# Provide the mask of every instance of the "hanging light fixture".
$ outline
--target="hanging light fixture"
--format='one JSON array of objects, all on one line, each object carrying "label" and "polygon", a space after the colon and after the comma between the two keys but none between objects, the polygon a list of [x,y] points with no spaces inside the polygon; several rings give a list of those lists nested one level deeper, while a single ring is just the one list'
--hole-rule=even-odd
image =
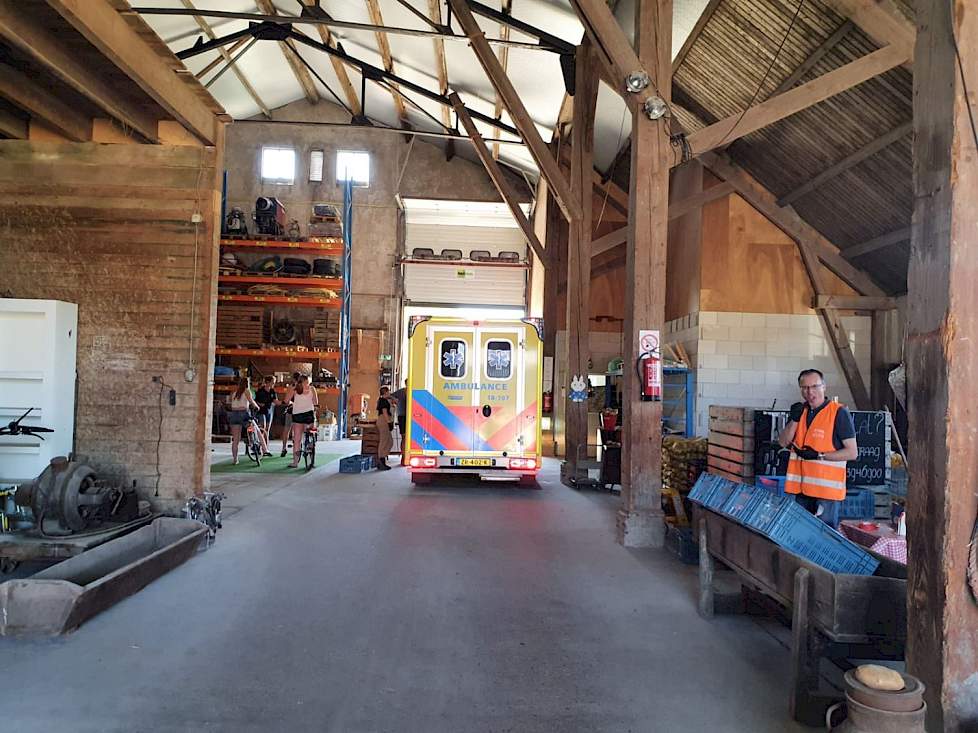
[{"label": "hanging light fixture", "polygon": [[625,89],[630,93],[638,93],[647,88],[650,83],[650,79],[648,75],[640,70],[627,75],[625,79]]},{"label": "hanging light fixture", "polygon": [[655,96],[651,96],[643,103],[643,110],[649,119],[654,121],[663,118],[668,112],[668,105],[661,97]]}]

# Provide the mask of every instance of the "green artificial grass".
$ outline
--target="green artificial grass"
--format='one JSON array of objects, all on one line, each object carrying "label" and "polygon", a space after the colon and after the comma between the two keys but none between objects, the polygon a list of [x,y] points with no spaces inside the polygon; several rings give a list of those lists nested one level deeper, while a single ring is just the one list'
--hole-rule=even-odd
[{"label": "green artificial grass", "polygon": [[[263,457],[260,468],[245,455],[242,446],[238,465],[234,465],[231,458],[211,465],[211,472],[215,474],[242,473],[300,473],[304,471],[304,465],[301,460],[298,468],[291,468],[292,457],[291,450],[286,457],[280,457],[277,453],[270,457]],[[343,456],[343,453],[325,453],[317,451],[316,458],[316,468],[321,467]]]}]

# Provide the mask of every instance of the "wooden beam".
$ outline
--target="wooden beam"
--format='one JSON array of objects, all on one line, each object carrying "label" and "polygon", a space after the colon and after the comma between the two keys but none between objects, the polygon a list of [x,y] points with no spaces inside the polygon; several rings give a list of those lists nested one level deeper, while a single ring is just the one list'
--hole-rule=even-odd
[{"label": "wooden beam", "polygon": [[[870,396],[852,351],[846,330],[837,311],[831,308],[822,308],[817,311],[827,337],[835,352],[841,369],[849,387],[857,410],[870,410]],[[826,295],[826,290],[821,265],[813,250],[807,242],[800,240],[796,242],[816,299]]]},{"label": "wooden beam", "polygon": [[596,239],[591,242],[591,257],[594,258],[619,246],[627,242],[629,228],[627,224]]},{"label": "wooden beam", "polygon": [[687,140],[695,156],[731,142],[783,119],[849,89],[901,64],[908,58],[909,52],[906,47],[888,46],[825,74],[810,82],[772,98],[741,113],[734,114],[688,136]]},{"label": "wooden beam", "polygon": [[911,65],[916,34],[916,30],[911,22],[906,19],[891,0],[825,0],[825,4],[844,18],[849,18],[870,38],[881,47],[892,45],[905,48],[908,52],[907,65]]},{"label": "wooden beam", "polygon": [[812,307],[817,310],[826,308],[848,310],[891,310],[897,308],[897,298],[885,296],[856,296],[826,295],[815,295]]},{"label": "wooden beam", "polygon": [[[208,73],[225,61],[223,54],[218,53],[216,57],[197,73],[194,77],[201,81]],[[251,40],[249,37],[243,37],[234,42],[231,46],[227,47],[227,52],[229,56],[233,57],[238,50]]]},{"label": "wooden beam", "polygon": [[709,22],[722,0],[710,0],[707,4],[677,55],[672,62],[672,70],[674,75],[682,64],[690,50],[695,44],[700,35]]},{"label": "wooden beam", "polygon": [[[978,511],[978,411],[975,406],[975,386],[978,382],[978,303],[975,274],[978,269],[978,234],[974,225],[978,195],[978,170],[975,165],[976,145],[968,113],[975,93],[973,78],[978,62],[978,17],[972,0],[915,3],[919,33],[914,66],[914,190],[913,235],[910,254],[906,352],[910,471],[907,505],[908,576],[907,670],[926,684],[927,730],[938,733],[974,731],[978,716],[978,682],[975,675],[978,656],[978,579],[974,565],[974,528]],[[965,92],[961,69],[970,87]]]},{"label": "wooden beam", "polygon": [[912,122],[908,122],[882,135],[833,165],[781,198],[778,203],[783,206],[794,202],[846,171],[898,141],[912,132]]},{"label": "wooden beam", "polygon": [[678,201],[670,205],[668,217],[669,221],[679,218],[693,211],[700,209],[708,203],[726,197],[735,191],[733,184],[724,181]]},{"label": "wooden beam", "polygon": [[567,333],[567,383],[565,406],[565,458],[572,476],[576,476],[579,462],[587,457],[588,435],[588,403],[572,401],[570,383],[577,376],[587,379],[590,356],[590,313],[592,210],[593,202],[592,185],[595,114],[598,84],[596,59],[589,41],[586,36],[576,51],[575,66],[575,89],[571,141],[571,169],[570,174],[572,193],[582,203],[583,217],[570,222],[567,265],[566,329]]},{"label": "wooden beam", "polygon": [[[314,81],[308,69],[298,57],[298,52],[291,40],[278,41],[278,45],[303,91],[306,98],[311,104],[319,103],[320,97]],[[258,8],[261,12],[269,16],[277,16],[278,12],[271,0],[256,0]],[[183,0],[185,4],[189,1]]]},{"label": "wooden beam", "polygon": [[851,20],[847,20],[832,34],[810,54],[806,60],[800,65],[769,94],[767,98],[773,98],[789,90],[842,41],[842,39],[856,26]]},{"label": "wooden beam", "polygon": [[775,196],[759,182],[728,159],[709,152],[701,157],[702,163],[721,179],[731,183],[739,195],[786,234],[797,242],[804,241],[826,267],[860,294],[882,296],[888,295],[864,273],[841,256],[837,247],[801,218],[792,207],[778,207]]},{"label": "wooden beam", "polygon": [[223,124],[202,98],[169,67],[156,51],[133,30],[119,13],[105,0],[47,0],[48,4],[53,8],[104,55],[122,70],[156,102],[187,129],[207,144],[214,144],[219,126]]},{"label": "wooden beam", "polygon": [[[394,66],[388,38],[385,32],[377,31],[375,35],[385,70],[394,74]],[[409,126],[407,111],[404,101],[400,94],[398,85],[388,81],[398,117],[403,128]],[[371,22],[377,26],[384,26],[383,18],[378,0],[366,0]]]},{"label": "wooden beam", "polygon": [[[257,93],[244,74],[234,61],[232,54],[233,50],[221,46],[218,50],[220,56],[228,65],[246,91],[257,105],[259,109],[266,118],[271,118],[271,112]],[[200,16],[195,15],[194,18],[201,30],[212,40],[217,37],[210,25]],[[186,9],[196,10],[192,0],[180,0]]]},{"label": "wooden beam", "polygon": [[[448,75],[444,41],[442,38],[433,38],[433,45],[436,63],[436,71],[441,95],[447,95],[449,87]],[[442,25],[441,0],[428,0],[429,17],[438,25]],[[452,128],[451,116],[447,107],[442,107],[442,122],[447,127]]]},{"label": "wooden beam", "polygon": [[93,121],[53,95],[48,89],[38,84],[19,70],[5,64],[0,64],[0,96],[65,137],[73,141],[89,141],[92,137]]},{"label": "wooden beam", "polygon": [[[345,64],[337,56],[330,55],[329,59],[342,88],[344,97],[354,116],[360,116],[362,112],[360,100],[350,78]],[[318,4],[318,0],[301,0],[306,7],[306,12],[315,17],[320,17],[324,19],[331,18]],[[317,28],[322,42],[331,48],[337,48],[337,43],[328,27],[320,24]]]},{"label": "wooden beam", "polygon": [[904,227],[859,244],[846,248],[842,251],[842,255],[850,260],[863,255],[909,240],[911,237],[911,227]]},{"label": "wooden beam", "polygon": [[522,231],[534,253],[546,269],[549,265],[549,255],[541,243],[519,204],[517,194],[497,161],[493,159],[491,153],[468,112],[456,93],[452,92],[449,96],[453,108],[469,137],[490,178]]},{"label": "wooden beam", "polygon": [[629,200],[628,193],[619,188],[617,184],[609,180],[605,181],[599,171],[595,170],[592,177],[594,189],[611,202],[615,203],[621,212],[627,214],[628,210]]},{"label": "wooden beam", "polygon": [[[639,340],[639,330],[659,330],[660,338],[664,335],[669,176],[673,158],[668,118],[650,121],[640,109],[632,110],[632,137],[629,197],[629,234],[626,247],[624,328],[623,441],[621,467],[622,502],[617,521],[618,541],[627,546],[662,546],[664,533],[661,504],[662,401],[642,401],[636,368],[644,351]],[[635,8],[635,50],[625,43],[626,49],[643,68],[653,70],[653,84],[669,103],[671,86],[672,0],[637,0]],[[603,0],[578,0],[580,5],[591,4],[590,16],[610,17],[620,43],[623,34]]]},{"label": "wooden beam", "polygon": [[[734,186],[728,182],[722,182],[670,205],[667,220],[672,221],[701,208],[711,202],[729,195],[735,191]],[[591,246],[592,258],[611,250],[627,242],[628,224],[604,235],[598,239],[592,241]]]},{"label": "wooden beam", "polygon": [[493,86],[502,99],[505,106],[541,173],[548,183],[566,217],[571,221],[582,218],[582,203],[572,195],[569,184],[561,173],[554,158],[512,84],[506,75],[464,0],[449,0],[458,21],[471,42],[471,46]]},{"label": "wooden beam", "polygon": [[29,127],[28,120],[18,116],[4,108],[0,108],[0,132],[5,138],[26,140],[29,135]]},{"label": "wooden beam", "polygon": [[[498,49],[498,56],[500,64],[504,73],[508,72],[508,66],[509,46],[504,46]],[[500,119],[503,111],[503,105],[502,100],[497,92],[494,105],[494,115],[496,119]],[[510,27],[504,24],[500,24],[500,37],[508,40],[510,36]],[[506,15],[510,14],[512,0],[502,0],[502,12]],[[500,148],[498,143],[493,143],[493,158],[498,160]],[[493,128],[493,136],[498,136],[499,133],[498,128]]]},{"label": "wooden beam", "polygon": [[144,139],[151,142],[158,142],[158,119],[132,103],[121,95],[98,74],[79,64],[65,49],[60,39],[33,19],[13,0],[0,0],[0,37],[30,56],[48,71],[86,98],[114,119],[133,130]]}]

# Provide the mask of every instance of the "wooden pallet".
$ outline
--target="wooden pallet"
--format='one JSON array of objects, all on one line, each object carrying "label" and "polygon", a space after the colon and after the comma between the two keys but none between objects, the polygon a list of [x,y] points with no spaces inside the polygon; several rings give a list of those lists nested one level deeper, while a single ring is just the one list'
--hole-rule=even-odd
[{"label": "wooden pallet", "polygon": [[216,340],[219,344],[235,344],[243,346],[260,346],[263,341],[263,308],[246,306],[241,307],[229,306],[223,306],[218,309]]}]

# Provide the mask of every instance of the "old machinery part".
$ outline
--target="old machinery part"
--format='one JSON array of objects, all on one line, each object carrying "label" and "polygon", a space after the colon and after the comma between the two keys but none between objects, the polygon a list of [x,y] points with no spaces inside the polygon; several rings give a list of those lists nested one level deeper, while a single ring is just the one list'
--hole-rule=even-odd
[{"label": "old machinery part", "polygon": [[276,197],[258,197],[256,200],[254,217],[258,234],[274,236],[283,236],[286,232],[286,209]]},{"label": "old machinery part", "polygon": [[231,209],[226,218],[226,234],[232,236],[247,236],[248,232],[246,216],[243,210],[235,207]]},{"label": "old machinery part", "polygon": [[15,504],[31,508],[36,525],[42,534],[72,534],[94,529],[105,523],[130,521],[138,516],[138,500],[134,488],[124,489],[108,485],[99,480],[94,469],[87,465],[67,460],[64,456],[53,459],[48,467],[33,481],[20,486],[15,496]]}]

